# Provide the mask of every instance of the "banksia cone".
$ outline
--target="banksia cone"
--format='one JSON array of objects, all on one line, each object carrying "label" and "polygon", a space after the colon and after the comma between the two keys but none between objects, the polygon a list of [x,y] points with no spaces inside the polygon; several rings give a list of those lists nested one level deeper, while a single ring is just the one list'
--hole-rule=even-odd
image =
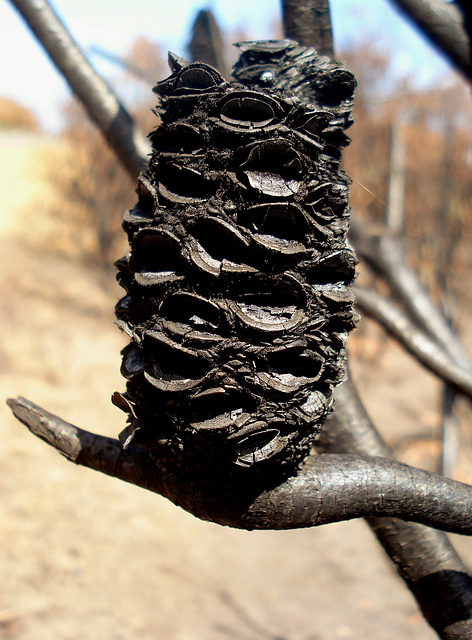
[{"label": "banksia cone", "polygon": [[128,380],[125,394],[114,394],[113,402],[129,414],[129,426],[120,436],[123,446],[144,445],[159,465],[198,477],[216,477],[226,484],[248,480],[269,484],[292,472],[309,451],[331,407],[333,389],[344,377],[346,332],[354,326],[352,283],[357,259],[346,243],[349,215],[347,178],[340,168],[341,149],[348,141],[343,131],[351,122],[351,101],[355,82],[353,76],[316,52],[287,41],[240,44],[241,56],[234,70],[236,82],[226,82],[213,67],[169,56],[172,75],[153,89],[161,97],[158,113],[162,122],[150,136],[154,150],[146,173],[138,179],[138,205],[126,214],[123,225],[130,242],[130,254],[117,263],[119,281],[128,294],[116,306],[117,323],[132,339],[123,352],[122,374]]}]

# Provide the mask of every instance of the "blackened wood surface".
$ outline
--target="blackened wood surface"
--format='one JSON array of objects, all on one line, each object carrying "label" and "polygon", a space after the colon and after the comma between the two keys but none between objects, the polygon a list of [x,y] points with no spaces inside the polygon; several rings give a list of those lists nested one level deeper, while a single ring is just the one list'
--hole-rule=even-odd
[{"label": "blackened wood surface", "polygon": [[[394,564],[399,574],[413,594],[427,621],[443,640],[467,639],[472,637],[472,576],[444,533],[418,524],[391,518],[370,517],[367,521]],[[353,382],[349,380],[336,390],[336,411],[328,420],[320,435],[317,446],[320,451],[332,453],[354,453],[364,455],[392,456],[392,453],[376,430],[365,410]]]},{"label": "blackened wood surface", "polygon": [[158,109],[163,124],[150,135],[154,150],[147,173],[139,179],[139,204],[125,216],[124,225],[130,242],[131,254],[118,262],[119,280],[127,293],[117,306],[118,323],[132,340],[123,353],[122,373],[128,380],[126,394],[115,394],[115,402],[129,415],[130,424],[120,437],[125,447],[143,444],[160,464],[239,483],[243,476],[269,484],[291,473],[306,456],[331,407],[333,388],[343,379],[347,333],[355,324],[352,288],[356,259],[345,239],[349,224],[348,180],[340,166],[342,148],[349,142],[344,131],[352,122],[351,101],[355,82],[352,74],[307,48],[287,40],[240,44],[241,55],[234,72],[237,82],[226,83],[218,72],[206,64],[189,64],[171,55],[172,75],[154,88],[161,101]]}]

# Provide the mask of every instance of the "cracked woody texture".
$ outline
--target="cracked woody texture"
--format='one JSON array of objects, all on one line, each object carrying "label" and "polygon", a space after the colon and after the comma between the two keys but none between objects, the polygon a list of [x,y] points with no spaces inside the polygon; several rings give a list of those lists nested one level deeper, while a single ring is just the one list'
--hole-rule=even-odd
[{"label": "cracked woody texture", "polygon": [[355,325],[352,284],[357,260],[345,239],[349,224],[348,179],[340,167],[342,149],[349,141],[343,131],[352,123],[351,107],[355,78],[340,66],[291,41],[242,42],[233,82],[226,82],[216,70],[206,64],[192,64],[169,54],[172,75],[153,89],[160,97],[157,113],[162,121],[150,137],[154,148],[147,172],[138,178],[138,204],[123,217],[131,253],[117,262],[118,279],[127,294],[116,306],[117,323],[132,340],[123,351],[122,373],[128,381],[125,394],[114,393],[113,402],[129,415],[129,425],[119,437],[124,447],[143,445],[159,465],[174,471],[239,482],[244,478],[267,485],[293,472],[309,451],[331,407],[334,388],[344,378],[346,333]]}]

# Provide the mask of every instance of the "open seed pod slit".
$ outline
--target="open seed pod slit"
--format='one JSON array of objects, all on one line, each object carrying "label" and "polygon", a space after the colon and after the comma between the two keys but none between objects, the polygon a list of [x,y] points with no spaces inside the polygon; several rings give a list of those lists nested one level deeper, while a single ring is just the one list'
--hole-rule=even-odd
[{"label": "open seed pod slit", "polygon": [[346,240],[349,219],[348,180],[340,167],[341,149],[349,141],[343,131],[351,124],[351,101],[355,83],[351,74],[309,49],[288,41],[240,43],[241,57],[234,70],[235,82],[225,82],[218,72],[205,64],[191,64],[170,55],[171,76],[158,84],[160,125],[150,136],[154,148],[147,172],[139,178],[137,206],[125,214],[123,225],[130,242],[129,256],[117,262],[118,277],[127,294],[116,306],[117,323],[132,339],[123,352],[122,372],[127,381],[127,392],[114,395],[114,403],[129,415],[129,425],[120,437],[124,446],[144,445],[157,463],[174,472],[194,473],[196,477],[217,478],[224,484],[247,481],[269,486],[295,470],[307,455],[332,405],[333,389],[344,378],[346,333],[356,324],[351,287],[357,261]]}]

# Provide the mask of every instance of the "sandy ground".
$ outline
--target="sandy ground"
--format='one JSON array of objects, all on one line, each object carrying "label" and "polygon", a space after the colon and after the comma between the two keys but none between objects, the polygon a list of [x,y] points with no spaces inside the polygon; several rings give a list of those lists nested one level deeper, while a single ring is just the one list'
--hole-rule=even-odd
[{"label": "sandy ground", "polygon": [[[119,372],[120,350],[126,343],[113,324],[113,306],[120,293],[113,284],[105,291],[93,273],[30,244],[35,240],[23,211],[47,195],[35,169],[38,150],[44,148],[45,140],[0,135],[1,292],[0,319],[0,378],[2,401],[0,405],[0,492],[2,508],[0,519],[0,640],[223,640],[268,640],[400,639],[430,640],[435,638],[366,525],[358,521],[293,532],[243,532],[201,522],[160,497],[68,463],[13,419],[3,400],[21,394],[83,428],[114,436],[123,428],[123,414],[110,404],[111,392],[125,388]],[[360,334],[352,343],[354,370],[369,408],[391,443],[415,435],[402,450],[414,463],[430,465],[437,450],[434,438],[438,421],[438,384],[391,343],[381,348],[373,366],[367,366],[380,344],[372,331],[368,340]],[[466,560],[472,561],[472,540],[455,538]],[[471,461],[465,451],[457,473],[466,480]]]}]

